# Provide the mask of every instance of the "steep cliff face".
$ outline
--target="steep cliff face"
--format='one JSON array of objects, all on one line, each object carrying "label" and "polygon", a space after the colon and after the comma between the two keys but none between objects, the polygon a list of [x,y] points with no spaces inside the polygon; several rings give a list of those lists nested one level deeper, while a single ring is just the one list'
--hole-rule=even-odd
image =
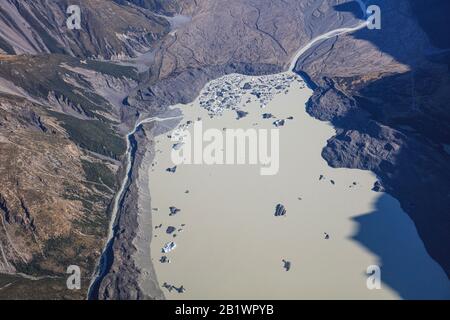
[{"label": "steep cliff face", "polygon": [[[450,193],[450,169],[449,165],[450,157],[446,146],[450,141],[450,84],[448,40],[444,35],[449,26],[447,20],[435,15],[430,19],[429,10],[424,10],[424,1],[368,1],[380,6],[382,14],[382,30],[361,30],[354,34],[331,39],[312,49],[299,59],[296,70],[307,73],[315,86],[315,93],[308,106],[309,113],[322,120],[331,121],[338,129],[338,134],[330,140],[322,155],[332,166],[368,169],[373,170],[380,178],[385,189],[397,198],[415,223],[419,233],[432,257],[438,262],[450,276],[450,253],[447,245],[450,241]],[[435,1],[432,12],[444,12],[448,5],[445,1]]]},{"label": "steep cliff face", "polygon": [[[103,59],[134,57],[138,54],[147,51],[154,42],[168,32],[170,25],[166,20],[153,14],[150,10],[135,7],[130,4],[120,5],[112,1],[84,0],[69,1],[65,0],[48,1],[44,0],[4,0],[0,6],[0,50],[8,54],[21,54],[58,53],[81,57],[92,57]],[[81,12],[81,30],[69,30],[66,25],[66,21],[69,16],[66,12],[69,5],[79,5]]]}]

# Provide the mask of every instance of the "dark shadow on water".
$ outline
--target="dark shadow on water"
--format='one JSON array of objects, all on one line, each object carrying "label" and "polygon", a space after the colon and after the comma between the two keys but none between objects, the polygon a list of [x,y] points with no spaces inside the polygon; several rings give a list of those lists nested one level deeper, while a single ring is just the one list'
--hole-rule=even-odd
[{"label": "dark shadow on water", "polygon": [[389,195],[382,193],[375,204],[375,211],[353,218],[358,225],[358,229],[352,239],[379,257],[382,285],[387,285],[395,291],[404,299],[450,299],[450,283],[444,271],[428,254],[417,232],[415,225],[406,213],[402,210],[398,201]]},{"label": "dark shadow on water", "polygon": [[363,12],[360,5],[357,1],[351,1],[349,2],[348,2],[333,6],[334,9],[339,12],[349,12],[353,14],[355,18],[362,19],[365,17],[365,13],[363,13]]},{"label": "dark shadow on water", "polygon": [[[322,154],[332,166],[343,166],[354,167],[357,162],[359,167],[373,171],[389,193],[399,200],[403,208],[413,220],[429,254],[442,266],[447,274],[447,284],[450,278],[450,158],[442,146],[450,144],[450,40],[448,34],[450,23],[448,16],[450,0],[365,0],[366,5],[379,5],[381,12],[381,30],[362,29],[346,36],[360,41],[361,48],[356,47],[362,57],[373,57],[364,64],[376,73],[390,71],[377,65],[381,61],[377,52],[393,59],[396,65],[404,66],[391,74],[384,74],[373,78],[359,88],[353,85],[354,78],[340,76],[340,69],[335,75],[330,68],[330,78],[316,76],[312,80],[325,90],[329,90],[340,84],[350,87],[354,86],[356,92],[351,100],[337,89],[336,94],[341,102],[339,114],[331,119],[333,126],[341,131]],[[392,231],[395,225],[389,225],[386,213],[375,212],[386,224],[381,224],[371,216],[360,217],[363,229],[357,236],[361,242],[384,259],[385,265],[395,268],[396,254],[406,261],[414,261],[414,257],[406,256],[408,250],[392,253],[397,247],[385,240],[377,246],[378,233],[373,232],[372,225]],[[386,155],[378,164],[356,154],[351,160],[336,151],[342,146],[355,151],[365,147],[365,143],[372,138],[380,143],[379,149],[391,150],[393,140],[398,142],[398,153],[393,157]],[[391,276],[387,273],[386,280],[405,297],[415,296],[407,288],[419,287],[422,280],[415,283],[406,281],[406,276]],[[324,99],[309,105],[317,109],[311,112],[318,118],[333,112],[334,103]],[[334,8],[338,11],[356,13],[356,2],[350,0]],[[358,65],[358,54],[351,53],[346,64],[350,68]],[[412,264],[402,272],[410,277],[420,277],[414,271],[418,269]],[[348,140],[353,129],[365,136],[360,139]],[[369,43],[375,50],[364,48],[364,43]],[[394,242],[399,236],[388,234]],[[383,206],[387,200],[383,197],[379,205]],[[394,130],[386,133],[386,127]],[[306,58],[305,65],[309,62]]]}]

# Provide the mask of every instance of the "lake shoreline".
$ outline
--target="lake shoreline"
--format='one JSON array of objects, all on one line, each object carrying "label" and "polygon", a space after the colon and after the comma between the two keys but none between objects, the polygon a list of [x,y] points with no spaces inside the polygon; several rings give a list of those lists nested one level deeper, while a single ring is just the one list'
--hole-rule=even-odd
[{"label": "lake shoreline", "polygon": [[[165,136],[157,138],[157,154],[150,175],[154,223],[151,248],[154,268],[167,299],[334,299],[347,298],[370,299],[397,299],[401,297],[389,285],[401,277],[397,262],[387,261],[389,280],[380,292],[366,289],[366,268],[383,263],[362,234],[358,233],[359,218],[376,211],[375,204],[384,199],[382,218],[388,213],[397,217],[399,230],[393,230],[393,234],[406,234],[409,240],[407,245],[394,237],[391,244],[378,240],[375,244],[396,248],[396,244],[402,247],[401,251],[414,251],[415,265],[421,265],[433,281],[433,286],[424,289],[425,296],[438,297],[445,296],[447,288],[436,285],[442,274],[427,254],[412,222],[399,206],[397,201],[388,195],[371,190],[377,179],[372,172],[353,169],[337,169],[329,167],[321,153],[328,139],[336,134],[333,126],[313,118],[306,113],[305,105],[311,95],[290,101],[286,92],[275,98],[280,107],[291,105],[290,109],[280,115],[278,108],[253,106],[258,114],[255,119],[251,110],[239,107],[217,112],[213,104],[198,106],[199,100],[213,101],[204,91],[193,104],[178,106],[185,114],[182,123],[191,122],[200,117],[206,127],[221,128],[242,127],[249,128],[262,121],[270,128],[273,120],[290,118],[279,131],[290,130],[290,138],[281,143],[285,150],[300,149],[303,165],[284,163],[280,173],[281,185],[271,182],[268,195],[279,195],[270,201],[252,194],[256,192],[247,182],[255,182],[255,186],[262,186],[257,177],[248,174],[253,168],[227,170],[219,166],[212,170],[210,166],[179,166],[173,174],[165,171],[174,165],[168,157],[174,141]],[[204,86],[213,93],[225,85],[234,92],[233,75],[228,75]],[[273,218],[276,203],[286,204],[287,218]],[[221,114],[212,118],[226,117],[226,122],[208,125],[210,118],[207,111]],[[160,249],[172,241],[177,245],[164,254]],[[274,113],[276,119],[262,120],[262,112]],[[241,86],[253,78],[237,74]],[[242,118],[236,118],[235,111],[251,112]],[[289,263],[290,272],[284,273],[282,261]],[[173,215],[169,214],[169,206],[182,210]],[[302,199],[288,190],[299,188]],[[204,188],[206,181],[214,181],[214,188]],[[282,152],[282,161],[294,157]],[[299,96],[305,87],[304,81],[300,80],[303,84],[295,96]],[[294,147],[295,136],[303,142]],[[427,279],[423,277],[417,281],[423,286]],[[301,216],[292,215],[293,211],[305,212]],[[254,216],[258,212],[267,212],[262,217]],[[268,243],[265,239],[266,235],[274,240]],[[233,185],[233,181],[240,181],[239,187]],[[264,228],[258,233],[251,228]],[[279,252],[273,257],[266,252]],[[302,255],[294,254],[298,247]],[[317,201],[325,196],[328,201]],[[228,206],[226,198],[233,199]],[[284,219],[290,221],[288,225],[283,224]],[[389,219],[383,219],[382,223],[389,223]],[[335,278],[336,273],[341,273],[339,279]],[[319,169],[309,168],[319,164]],[[287,182],[291,188],[283,187]],[[368,227],[363,223],[362,231]],[[331,272],[326,266],[333,266]],[[318,133],[315,128],[323,128]]]}]

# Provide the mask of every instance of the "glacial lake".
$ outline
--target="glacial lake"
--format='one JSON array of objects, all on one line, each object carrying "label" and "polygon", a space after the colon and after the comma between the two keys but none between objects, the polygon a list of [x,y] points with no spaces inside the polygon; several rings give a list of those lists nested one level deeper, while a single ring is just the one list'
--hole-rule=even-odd
[{"label": "glacial lake", "polygon": [[[412,221],[401,208],[397,200],[387,194],[371,191],[377,177],[369,171],[330,168],[321,156],[322,149],[335,132],[331,125],[312,118],[305,112],[305,104],[312,93],[297,76],[287,84],[287,89],[272,96],[263,109],[255,95],[247,94],[240,97],[239,109],[249,114],[237,120],[236,110],[227,109],[210,118],[211,111],[200,106],[201,100],[208,97],[209,84],[193,104],[176,106],[185,114],[181,125],[201,119],[204,130],[211,128],[274,129],[274,120],[285,119],[284,126],[279,127],[280,155],[279,172],[275,175],[260,175],[260,165],[204,165],[186,164],[178,165],[174,173],[166,171],[174,166],[170,156],[174,144],[170,133],[156,137],[155,158],[149,175],[152,204],[153,239],[150,246],[152,259],[160,286],[168,299],[351,299],[450,298],[450,283],[441,267],[428,255]],[[214,81],[213,88],[241,86],[249,82],[253,88],[274,76],[252,77],[232,75]],[[381,266],[381,289],[368,290],[367,285],[367,268],[373,265]],[[286,210],[286,215],[275,217],[274,212],[277,204],[282,204]],[[162,253],[162,247],[173,241],[177,246],[169,253]],[[263,119],[263,113],[271,113],[275,118]],[[283,260],[290,262],[290,270],[285,270]],[[170,263],[160,263],[161,256],[166,256]],[[169,207],[181,210],[171,215]],[[174,232],[167,234],[167,227],[174,227]],[[181,293],[177,291],[181,286],[186,290]],[[193,131],[192,125],[186,129]]]}]

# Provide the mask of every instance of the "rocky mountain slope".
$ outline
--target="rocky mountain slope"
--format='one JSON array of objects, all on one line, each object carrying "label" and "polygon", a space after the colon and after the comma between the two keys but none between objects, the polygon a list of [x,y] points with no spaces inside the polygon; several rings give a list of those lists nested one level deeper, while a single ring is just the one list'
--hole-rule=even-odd
[{"label": "rocky mountain slope", "polygon": [[[0,216],[1,227],[0,238],[0,271],[12,274],[21,274],[38,278],[52,279],[52,286],[58,289],[53,293],[50,289],[47,296],[41,293],[40,298],[53,297],[65,287],[66,269],[69,265],[81,266],[84,286],[89,282],[102,247],[108,224],[108,207],[117,187],[116,176],[120,166],[120,160],[125,148],[125,142],[119,131],[121,98],[137,83],[138,76],[133,68],[113,66],[98,61],[82,64],[79,60],[57,55],[39,55],[35,56],[0,56],[0,147],[1,151]],[[21,286],[15,287],[16,280],[6,289],[0,290],[0,297],[12,297],[29,284],[31,293],[38,284],[31,280],[20,279]],[[83,292],[73,292],[74,297],[83,298]],[[65,296],[71,296],[70,292],[63,290]]]},{"label": "rocky mountain slope", "polygon": [[[72,1],[64,0],[47,1],[43,0],[30,1],[26,0],[4,0],[0,8],[0,50],[8,54],[19,54],[58,53],[81,57],[94,57],[102,59],[115,59],[135,56],[148,50],[152,43],[166,34],[170,26],[166,20],[145,9],[128,5],[120,5],[113,1],[81,0]],[[67,16],[66,11],[69,5],[79,5],[81,9],[81,30],[69,30],[66,25]]]},{"label": "rocky mountain slope", "polygon": [[[110,1],[79,1],[83,14],[83,30],[68,31],[65,26],[66,1],[11,1],[0,3],[0,45],[1,49],[0,60],[0,145],[1,153],[0,202],[0,298],[71,298],[84,299],[103,247],[109,222],[109,207],[117,189],[117,181],[125,148],[123,132],[129,130],[122,124],[123,100],[141,79],[135,68],[98,61],[120,57],[132,57],[148,49],[154,41],[169,31],[169,23],[151,12],[131,5],[119,5]],[[81,266],[83,290],[71,291],[66,288],[66,268],[71,265]]]}]

